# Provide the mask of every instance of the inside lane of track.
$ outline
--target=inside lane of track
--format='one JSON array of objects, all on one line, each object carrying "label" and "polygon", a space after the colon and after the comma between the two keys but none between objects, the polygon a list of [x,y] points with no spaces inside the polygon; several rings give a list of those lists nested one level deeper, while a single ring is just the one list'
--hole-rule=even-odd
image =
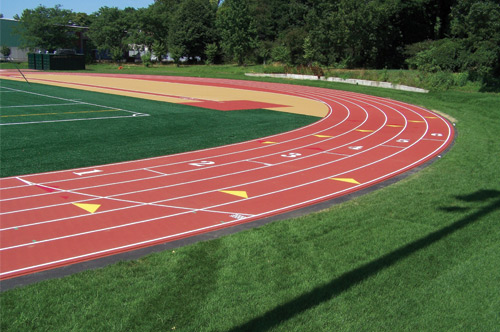
[{"label": "inside lane of track", "polygon": [[[165,81],[177,81],[269,91],[319,100],[327,104],[332,110],[326,117],[311,125],[289,132],[238,144],[175,155],[81,169],[0,179],[2,198],[0,241],[1,278],[8,278],[146,246],[257,219],[315,203],[367,187],[424,163],[442,152],[452,141],[453,131],[447,122],[438,115],[415,106],[381,98],[331,90],[264,83],[164,77]],[[99,204],[99,211],[89,213],[75,207],[75,204]],[[96,168],[101,172],[79,176],[74,173],[90,172]]]}]

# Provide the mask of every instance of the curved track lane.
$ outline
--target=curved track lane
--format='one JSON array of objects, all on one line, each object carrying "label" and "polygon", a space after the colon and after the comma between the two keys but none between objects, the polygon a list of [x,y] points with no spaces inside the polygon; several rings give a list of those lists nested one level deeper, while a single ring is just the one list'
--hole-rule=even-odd
[{"label": "curved track lane", "polygon": [[261,91],[321,101],[330,109],[328,115],[311,125],[281,134],[237,144],[167,156],[80,169],[29,175],[1,179],[0,279],[6,279],[153,245],[260,219],[318,203],[369,187],[421,165],[442,153],[452,143],[454,131],[447,121],[438,115],[419,107],[388,99],[327,89],[257,82],[154,76],[156,80],[180,83]]}]

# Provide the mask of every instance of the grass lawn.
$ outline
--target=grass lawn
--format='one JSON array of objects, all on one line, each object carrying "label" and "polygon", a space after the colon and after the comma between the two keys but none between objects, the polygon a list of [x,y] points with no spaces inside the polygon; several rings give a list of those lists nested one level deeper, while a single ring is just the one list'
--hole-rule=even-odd
[{"label": "grass lawn", "polygon": [[[500,95],[452,91],[421,94],[319,82],[299,82],[303,84],[342,89],[393,98],[444,112],[457,119],[457,139],[451,151],[429,167],[393,185],[314,214],[282,221],[217,239],[147,256],[139,259],[3,292],[0,296],[0,327],[2,331],[335,331],[497,331],[500,325],[500,193],[500,147],[498,136],[500,125]],[[226,136],[239,136],[239,131],[230,133]],[[241,79],[238,73],[228,76]]]}]

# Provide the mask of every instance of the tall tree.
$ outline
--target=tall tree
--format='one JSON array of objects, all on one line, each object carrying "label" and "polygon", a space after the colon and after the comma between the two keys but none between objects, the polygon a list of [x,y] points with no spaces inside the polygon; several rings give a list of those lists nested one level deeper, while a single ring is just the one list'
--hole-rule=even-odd
[{"label": "tall tree", "polygon": [[207,45],[215,41],[215,12],[216,8],[210,4],[209,0],[184,0],[177,6],[171,16],[168,37],[168,46],[169,50],[174,50],[177,52],[185,52],[182,55],[190,57],[199,57],[205,60],[205,50]]},{"label": "tall tree", "polygon": [[20,35],[22,46],[32,50],[37,49],[43,49],[51,52],[59,48],[71,48],[77,37],[71,29],[73,14],[70,10],[63,10],[60,5],[50,8],[41,5],[33,9],[25,9],[22,13],[21,17],[14,17],[20,21],[20,27],[15,32]]},{"label": "tall tree", "polygon": [[226,55],[231,59],[235,61],[240,65],[244,64],[246,58],[254,51],[257,46],[257,29],[250,9],[248,0],[225,0],[221,6],[217,14],[217,26],[220,32],[221,46]]},{"label": "tall tree", "polygon": [[122,11],[115,7],[101,7],[94,15],[93,21],[89,28],[88,35],[97,48],[102,51],[107,51],[111,52],[113,59],[118,60],[122,59],[124,54],[128,49],[127,31],[131,26],[132,21],[131,19],[135,9],[129,8]]},{"label": "tall tree", "polygon": [[472,1],[459,0],[456,5],[452,8],[451,17],[451,30],[452,36],[462,39],[467,50],[466,58],[463,61],[465,66],[468,70],[476,73],[483,77],[490,75],[494,75],[500,78],[500,1],[496,0]]}]

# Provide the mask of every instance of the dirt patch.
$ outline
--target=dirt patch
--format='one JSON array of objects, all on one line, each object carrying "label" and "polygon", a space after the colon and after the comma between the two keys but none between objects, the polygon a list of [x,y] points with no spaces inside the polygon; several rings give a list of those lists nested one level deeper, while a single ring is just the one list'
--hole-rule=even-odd
[{"label": "dirt patch", "polygon": [[437,110],[430,110],[435,113],[436,113],[441,116],[445,118],[451,122],[454,123],[458,123],[458,120],[451,116],[447,114]]}]

